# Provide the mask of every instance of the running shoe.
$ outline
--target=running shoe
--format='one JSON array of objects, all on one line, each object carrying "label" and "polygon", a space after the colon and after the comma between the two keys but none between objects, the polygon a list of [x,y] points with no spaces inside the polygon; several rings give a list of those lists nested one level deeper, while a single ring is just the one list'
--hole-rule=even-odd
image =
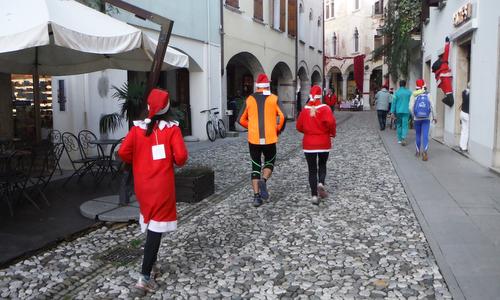
[{"label": "running shoe", "polygon": [[267,200],[269,199],[269,193],[268,193],[266,181],[262,179],[260,179],[259,182],[259,188],[260,194],[262,198],[262,199]]},{"label": "running shoe", "polygon": [[317,187],[318,191],[319,197],[323,199],[328,197],[328,194],[323,184],[321,183],[319,183]]},{"label": "running shoe", "polygon": [[156,283],[153,281],[155,280],[151,278],[148,280],[142,275],[141,275],[136,285],[134,286],[138,289],[148,292],[154,293],[156,290]]},{"label": "running shoe", "polygon": [[422,159],[423,161],[427,161],[428,160],[428,156],[427,152],[423,152]]},{"label": "running shoe", "polygon": [[403,141],[399,141],[398,139],[398,144],[401,144],[402,142]]},{"label": "running shoe", "polygon": [[161,276],[161,270],[156,262],[153,266],[150,276],[152,279],[156,279]]},{"label": "running shoe", "polygon": [[407,144],[407,142],[404,138],[401,143],[402,146],[406,146]]},{"label": "running shoe", "polygon": [[262,205],[263,203],[261,196],[262,195],[257,194],[255,195],[254,196],[253,201],[253,205],[254,207],[258,207]]},{"label": "running shoe", "polygon": [[311,203],[315,205],[319,205],[320,201],[318,197],[316,196],[312,196]]}]

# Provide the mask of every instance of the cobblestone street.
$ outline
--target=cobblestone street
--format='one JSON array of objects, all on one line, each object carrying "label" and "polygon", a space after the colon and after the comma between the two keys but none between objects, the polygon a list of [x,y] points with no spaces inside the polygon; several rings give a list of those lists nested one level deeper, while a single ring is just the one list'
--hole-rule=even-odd
[{"label": "cobblestone street", "polygon": [[[339,113],[337,117],[340,124],[328,164],[327,187],[331,195],[317,207],[310,203],[306,162],[300,147],[301,135],[296,132],[294,123],[289,123],[279,143],[277,166],[269,182],[270,200],[256,210],[251,205],[248,147],[243,136],[213,148],[191,154],[189,165],[209,165],[216,170],[216,195],[195,205],[179,204],[179,230],[164,236],[159,256],[163,274],[157,280],[160,287],[155,294],[147,294],[146,298],[161,299],[253,298],[258,299],[297,298],[304,299],[451,299],[450,294],[393,166],[378,134],[374,113]],[[76,240],[61,244],[53,249],[0,271],[0,299],[127,299],[145,296],[133,288],[140,268],[142,237],[137,224],[127,226],[103,227]],[[102,258],[119,246],[126,249],[131,259],[110,261]]]}]

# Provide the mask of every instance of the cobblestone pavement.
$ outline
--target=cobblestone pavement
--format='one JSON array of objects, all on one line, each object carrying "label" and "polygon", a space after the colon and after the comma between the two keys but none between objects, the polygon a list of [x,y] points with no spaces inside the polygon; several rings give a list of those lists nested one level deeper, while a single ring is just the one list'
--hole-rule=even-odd
[{"label": "cobblestone pavement", "polygon": [[[339,127],[328,165],[327,186],[331,193],[329,198],[318,206],[310,205],[305,158],[298,148],[300,139],[291,124],[282,138],[279,147],[280,155],[275,173],[269,183],[271,199],[258,209],[251,207],[246,144],[243,139],[235,139],[235,144],[193,155],[191,163],[208,162],[225,171],[225,176],[217,175],[217,195],[196,205],[180,205],[179,231],[164,237],[159,256],[163,273],[158,279],[159,289],[155,294],[148,294],[145,298],[160,299],[254,298],[258,299],[297,298],[306,299],[360,299],[375,298],[398,299],[450,299],[450,295],[402,187],[376,131],[376,121],[371,113],[354,113],[352,117]],[[74,241],[62,244],[53,249],[0,271],[0,298],[67,299],[122,299],[139,298],[145,296],[133,288],[140,265],[140,247],[143,239],[136,224],[112,228],[104,227]],[[127,248],[131,259],[110,262],[100,259],[120,245]]]}]

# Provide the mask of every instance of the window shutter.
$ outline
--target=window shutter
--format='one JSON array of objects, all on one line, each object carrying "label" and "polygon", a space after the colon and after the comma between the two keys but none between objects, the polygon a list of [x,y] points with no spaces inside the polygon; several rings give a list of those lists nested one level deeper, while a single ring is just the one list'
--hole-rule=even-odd
[{"label": "window shutter", "polygon": [[297,1],[295,0],[288,0],[288,32],[290,36],[296,37],[297,33]]},{"label": "window shutter", "polygon": [[254,0],[254,18],[259,20],[263,21],[263,0]]},{"label": "window shutter", "polygon": [[239,0],[227,0],[225,1],[226,5],[231,6],[231,7],[239,9]]},{"label": "window shutter", "polygon": [[286,29],[286,0],[280,0],[280,25],[279,29],[284,32]]}]

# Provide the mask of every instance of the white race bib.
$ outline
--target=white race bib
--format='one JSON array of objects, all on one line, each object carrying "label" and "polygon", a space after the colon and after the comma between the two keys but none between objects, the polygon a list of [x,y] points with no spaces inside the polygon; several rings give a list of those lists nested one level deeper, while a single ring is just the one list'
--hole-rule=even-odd
[{"label": "white race bib", "polygon": [[153,160],[158,160],[165,159],[166,157],[165,148],[163,144],[158,145],[152,146],[152,150]]}]

